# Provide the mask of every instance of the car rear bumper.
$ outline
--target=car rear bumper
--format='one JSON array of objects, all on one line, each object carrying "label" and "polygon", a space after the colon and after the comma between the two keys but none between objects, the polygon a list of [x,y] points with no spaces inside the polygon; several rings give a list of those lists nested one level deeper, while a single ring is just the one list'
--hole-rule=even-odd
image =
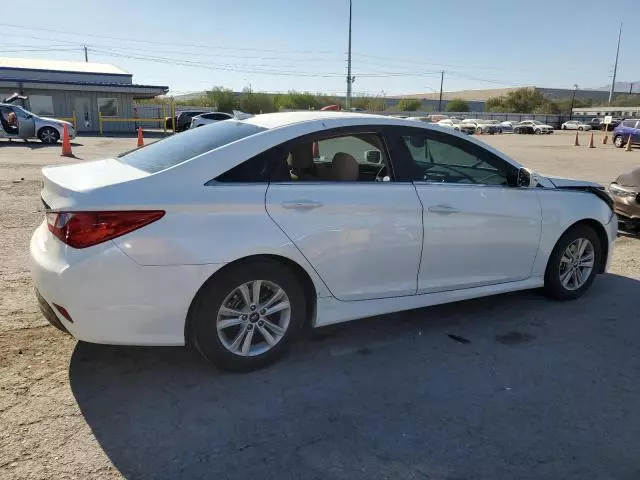
[{"label": "car rear bumper", "polygon": [[[185,345],[184,335],[185,321],[190,304],[199,288],[222,265],[141,266],[134,262],[113,243],[109,242],[81,250],[68,247],[51,235],[44,223],[33,233],[30,245],[31,271],[41,309],[49,322],[58,328],[66,331],[79,340],[95,343],[131,345]],[[61,306],[67,311],[72,322],[59,313],[54,304]]]}]

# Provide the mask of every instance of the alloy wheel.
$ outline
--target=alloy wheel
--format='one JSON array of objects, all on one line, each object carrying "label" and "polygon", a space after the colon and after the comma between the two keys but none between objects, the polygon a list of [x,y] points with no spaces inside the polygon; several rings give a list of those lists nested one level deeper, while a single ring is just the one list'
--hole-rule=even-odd
[{"label": "alloy wheel", "polygon": [[590,240],[583,238],[578,238],[569,244],[565,250],[560,260],[559,271],[559,276],[561,284],[568,290],[577,290],[585,284],[591,275],[595,262],[595,256],[594,247]]},{"label": "alloy wheel", "polygon": [[217,315],[216,325],[219,340],[226,349],[235,355],[244,356],[255,356],[263,354],[272,349],[286,334],[291,315],[291,307],[289,298],[284,290],[276,283],[264,280],[254,280],[242,284],[232,290],[222,303]]},{"label": "alloy wheel", "polygon": [[50,127],[47,127],[42,130],[40,134],[40,138],[43,143],[51,144],[52,143],[56,143],[58,139],[58,135],[56,130]]}]

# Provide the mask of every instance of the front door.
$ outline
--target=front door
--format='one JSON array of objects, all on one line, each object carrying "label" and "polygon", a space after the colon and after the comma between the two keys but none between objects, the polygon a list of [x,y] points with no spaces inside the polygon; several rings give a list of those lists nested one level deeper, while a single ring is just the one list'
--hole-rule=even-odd
[{"label": "front door", "polygon": [[418,194],[424,207],[424,245],[418,283],[418,294],[459,289],[523,280],[530,276],[537,251],[541,232],[541,207],[535,190],[509,186],[518,169],[489,151],[465,139],[441,132],[429,132],[407,129],[394,144],[404,147],[414,162],[412,176]]},{"label": "front door", "polygon": [[307,137],[291,144],[289,160],[291,170],[284,181],[270,183],[266,196],[266,207],[269,214],[312,265],[335,297],[344,301],[415,295],[422,245],[422,206],[411,182],[397,182],[381,135],[369,129],[361,130],[342,129],[339,134],[329,132]]},{"label": "front door", "polygon": [[35,129],[35,120],[33,114],[27,112],[19,108],[14,108],[16,114],[18,125],[18,136],[23,139],[30,139],[35,138],[36,134]]},{"label": "front door", "polygon": [[93,125],[91,119],[92,119],[91,112],[91,103],[89,98],[83,97],[76,97],[74,100],[74,109],[76,113],[77,125],[77,131],[89,131],[97,129],[97,125]]}]

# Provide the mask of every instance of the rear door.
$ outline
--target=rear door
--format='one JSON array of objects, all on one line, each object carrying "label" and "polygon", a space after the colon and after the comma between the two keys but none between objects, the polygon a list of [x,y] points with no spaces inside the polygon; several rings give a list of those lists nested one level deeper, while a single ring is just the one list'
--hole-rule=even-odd
[{"label": "rear door", "polygon": [[492,153],[465,139],[443,132],[402,127],[396,130],[398,136],[392,144],[410,158],[413,165],[410,173],[424,208],[424,245],[418,283],[418,294],[475,287],[522,280],[530,277],[541,233],[541,207],[535,190],[510,186],[517,174],[517,169]]},{"label": "rear door", "polygon": [[386,147],[382,130],[378,127],[366,128],[353,128],[349,127],[302,137],[288,145],[289,163],[293,167],[282,180],[270,183],[266,196],[267,212],[308,260],[336,298],[344,301],[415,295],[422,247],[422,206],[411,181],[398,181]]}]

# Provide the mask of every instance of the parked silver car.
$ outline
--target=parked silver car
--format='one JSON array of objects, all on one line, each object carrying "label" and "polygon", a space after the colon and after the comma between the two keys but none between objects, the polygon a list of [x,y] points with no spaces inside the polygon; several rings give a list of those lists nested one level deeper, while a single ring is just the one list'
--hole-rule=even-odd
[{"label": "parked silver car", "polygon": [[0,138],[13,138],[26,140],[37,138],[44,143],[51,144],[56,144],[63,135],[63,129],[65,124],[67,125],[70,139],[75,138],[75,130],[72,124],[69,122],[52,118],[42,117],[26,110],[20,106],[7,103],[0,103]]}]

